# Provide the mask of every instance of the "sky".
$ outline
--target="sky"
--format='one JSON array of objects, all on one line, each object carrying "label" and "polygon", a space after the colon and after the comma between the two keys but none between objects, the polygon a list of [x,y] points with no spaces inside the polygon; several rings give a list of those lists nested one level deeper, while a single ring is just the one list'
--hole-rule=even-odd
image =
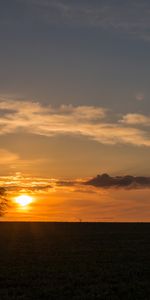
[{"label": "sky", "polygon": [[[123,187],[85,187],[82,183],[98,174],[108,173],[111,177],[128,175],[149,177],[150,149],[150,87],[149,83],[150,73],[150,4],[148,0],[104,0],[75,0],[0,0],[0,7],[0,120],[0,169],[1,187],[5,186],[12,200],[15,193],[35,193],[35,198],[44,200],[33,201],[32,210],[17,210],[16,204],[10,209],[4,218],[5,220],[44,219],[46,213],[46,220],[112,220],[116,221],[125,220],[135,221],[150,220],[147,211],[149,207],[149,186],[134,187],[127,189]],[[41,191],[41,196],[31,189],[34,181],[38,187],[41,180],[48,185],[54,180],[52,187]],[[54,184],[59,180],[68,180],[71,184],[65,186]],[[55,214],[51,215],[51,197],[53,204],[57,206]],[[73,180],[82,181],[76,185],[71,186]],[[42,204],[46,206],[46,210],[39,211]],[[13,192],[9,185],[15,185]],[[28,185],[25,184],[28,177]]]}]

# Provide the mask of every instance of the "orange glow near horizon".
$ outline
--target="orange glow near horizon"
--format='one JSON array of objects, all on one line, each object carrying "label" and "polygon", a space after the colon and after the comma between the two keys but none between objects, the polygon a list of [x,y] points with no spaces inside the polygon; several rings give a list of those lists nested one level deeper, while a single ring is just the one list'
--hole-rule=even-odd
[{"label": "orange glow near horizon", "polygon": [[[1,185],[6,189],[7,193],[6,195],[9,201],[9,205],[5,214],[0,219],[0,221],[35,221],[78,222],[81,220],[87,222],[149,222],[150,220],[149,214],[150,208],[149,198],[150,194],[150,188],[130,188],[132,189],[124,188],[99,188],[83,184],[84,180],[76,180],[75,183],[67,180],[63,182],[58,180],[39,177],[24,177],[19,174],[15,177],[0,177]],[[143,199],[141,204],[140,199]]]}]

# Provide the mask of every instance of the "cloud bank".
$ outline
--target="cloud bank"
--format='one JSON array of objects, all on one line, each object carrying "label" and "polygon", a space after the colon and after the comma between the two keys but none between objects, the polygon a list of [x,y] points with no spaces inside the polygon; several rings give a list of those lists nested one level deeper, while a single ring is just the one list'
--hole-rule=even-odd
[{"label": "cloud bank", "polygon": [[88,180],[86,180],[83,178],[71,180],[61,180],[52,178],[48,178],[16,176],[0,176],[0,188],[4,189],[11,194],[15,192],[23,193],[44,194],[49,194],[59,192],[66,192],[66,193],[70,192],[84,194],[100,194],[104,195],[107,189],[124,190],[135,190],[150,189],[150,177],[142,176],[131,176],[133,175],[115,176],[113,177],[105,173],[104,173]]},{"label": "cloud bank", "polygon": [[98,175],[84,183],[87,185],[89,185],[102,188],[127,188],[131,189],[142,188],[150,188],[150,177],[139,176],[137,177],[129,175],[124,176],[120,176],[112,177],[107,174],[101,174],[103,175]]},{"label": "cloud bank", "polygon": [[149,130],[149,117],[144,115],[132,114],[131,113],[121,117],[101,107],[89,106],[82,106],[62,105],[59,107],[53,107],[35,102],[27,101],[11,100],[4,98],[0,98],[0,135],[12,134],[17,132],[34,134],[49,137],[60,135],[76,135],[84,136],[99,143],[111,145],[120,144],[127,144],[137,146],[145,146],[150,147]]}]

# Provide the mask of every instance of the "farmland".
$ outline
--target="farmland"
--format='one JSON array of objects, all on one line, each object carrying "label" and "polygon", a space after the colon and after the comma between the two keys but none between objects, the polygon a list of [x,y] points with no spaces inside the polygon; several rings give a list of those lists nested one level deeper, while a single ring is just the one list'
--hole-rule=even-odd
[{"label": "farmland", "polygon": [[24,299],[28,300],[33,299],[84,299],[113,299],[118,300],[123,299],[142,300],[150,299],[150,224],[142,223],[35,223],[12,223],[10,222],[6,223],[0,222],[0,299],[5,300]]}]

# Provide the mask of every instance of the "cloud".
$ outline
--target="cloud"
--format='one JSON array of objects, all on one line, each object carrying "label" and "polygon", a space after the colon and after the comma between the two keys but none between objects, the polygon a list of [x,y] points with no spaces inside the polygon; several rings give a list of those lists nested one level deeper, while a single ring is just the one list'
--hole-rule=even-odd
[{"label": "cloud", "polygon": [[17,190],[21,193],[26,193],[30,192],[36,194],[36,193],[40,193],[43,192],[41,193],[48,192],[51,188],[52,190],[52,186],[50,185],[45,186],[43,185],[38,185],[30,186],[30,185],[25,187],[21,186],[17,186],[19,187],[13,186],[9,186],[8,189],[10,191],[17,191]]},{"label": "cloud", "polygon": [[14,195],[14,191],[16,193],[24,193],[39,194],[43,194],[43,195],[51,192],[55,192],[56,186],[55,180],[46,178],[37,177],[33,177],[23,176],[21,173],[17,172],[16,171],[16,175],[14,172],[10,172],[14,174],[13,175],[5,176],[0,176],[0,187],[5,188],[7,192],[11,195]]},{"label": "cloud", "polygon": [[76,182],[75,181],[63,180],[58,180],[56,183],[57,186],[64,187],[69,187],[72,186],[70,187],[75,186]]},{"label": "cloud", "polygon": [[101,107],[87,106],[79,106],[75,107],[71,105],[63,105],[59,107],[52,107],[49,105],[43,105],[37,102],[27,101],[11,100],[4,98],[0,98],[0,135],[12,134],[18,132],[27,133],[49,137],[59,135],[80,135],[103,144],[113,145],[118,144],[128,144],[138,146],[145,146],[150,147],[149,130],[143,127],[137,128],[137,118],[140,125],[147,121],[147,117],[143,115],[129,114],[124,116],[119,120],[112,122],[112,119],[119,118],[116,115]]},{"label": "cloud", "polygon": [[120,176],[112,177],[107,174],[101,174],[103,175],[98,175],[95,177],[85,182],[86,185],[91,185],[96,187],[105,188],[126,188],[130,189],[143,188],[150,188],[150,177],[139,176],[137,177],[129,175],[124,176]]},{"label": "cloud", "polygon": [[120,122],[125,124],[134,125],[139,125],[150,126],[150,116],[146,116],[142,114],[137,114],[131,113],[133,114],[128,114],[124,116],[123,117],[121,121]]},{"label": "cloud", "polygon": [[78,26],[95,27],[101,28],[105,30],[112,30],[115,32],[119,32],[142,38],[148,40],[150,39],[150,5],[149,1],[145,0],[142,1],[138,0],[116,1],[118,0],[105,0],[99,1],[95,0],[91,1],[77,0],[78,1],[60,0],[19,0],[17,1],[23,3],[28,7],[30,13],[32,10],[32,18],[41,19],[44,23],[66,24]]},{"label": "cloud", "polygon": [[29,177],[19,176],[21,177],[9,176],[0,176],[0,186],[9,192],[10,194],[16,192],[27,193],[29,192],[35,194],[60,193],[60,196],[62,192],[67,194],[72,193],[80,195],[80,197],[88,195],[92,196],[96,194],[99,197],[103,197],[107,195],[108,189],[118,189],[116,188],[129,190],[146,189],[150,189],[150,177],[142,176],[131,176],[133,175],[115,176],[113,177],[107,174],[102,174],[88,180],[85,180],[85,178],[80,179],[73,180],[75,181],[69,180],[62,180],[47,178]]}]

